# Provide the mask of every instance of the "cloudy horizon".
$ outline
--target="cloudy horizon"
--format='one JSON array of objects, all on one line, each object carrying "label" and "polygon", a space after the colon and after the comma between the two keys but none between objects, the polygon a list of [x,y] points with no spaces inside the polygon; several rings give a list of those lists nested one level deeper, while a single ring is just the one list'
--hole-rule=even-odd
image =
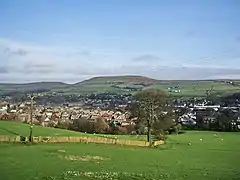
[{"label": "cloudy horizon", "polygon": [[[145,76],[161,80],[174,80],[227,79],[240,79],[240,24],[238,19],[240,3],[233,1],[221,1],[217,3],[205,1],[183,3],[163,1],[161,2],[153,0],[136,3],[128,3],[124,0],[120,2],[114,2],[103,0],[104,4],[100,4],[95,0],[90,0],[92,3],[74,1],[42,1],[34,2],[27,0],[21,2],[14,0],[7,1],[3,0],[0,4],[0,20],[1,24],[0,35],[0,82],[19,83],[42,81],[55,81],[69,83],[75,83],[92,77],[101,76],[126,75],[136,75]],[[94,8],[91,3],[97,4]]]}]

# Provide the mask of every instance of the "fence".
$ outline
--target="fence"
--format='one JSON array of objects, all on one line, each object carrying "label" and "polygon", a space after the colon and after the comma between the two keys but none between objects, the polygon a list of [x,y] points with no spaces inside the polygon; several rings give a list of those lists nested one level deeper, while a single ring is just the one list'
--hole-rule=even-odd
[{"label": "fence", "polygon": [[[131,146],[135,146],[146,147],[150,145],[149,142],[142,141],[138,141],[121,139],[113,139],[98,137],[33,137],[33,142],[40,143],[60,143],[73,142],[92,143],[111,144],[124,145]],[[28,140],[28,138],[27,137],[17,136],[0,136],[0,142],[27,142]],[[156,141],[151,145],[156,146],[164,144],[164,141]]]}]

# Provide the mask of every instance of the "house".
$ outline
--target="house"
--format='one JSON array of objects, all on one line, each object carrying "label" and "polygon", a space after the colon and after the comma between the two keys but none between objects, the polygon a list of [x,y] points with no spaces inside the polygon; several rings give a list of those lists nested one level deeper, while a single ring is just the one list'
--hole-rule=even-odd
[{"label": "house", "polygon": [[48,118],[51,118],[53,114],[52,112],[47,112],[45,113]]},{"label": "house", "polygon": [[17,115],[17,119],[21,122],[27,122],[29,119],[29,114],[25,113],[20,113]]},{"label": "house", "polygon": [[23,104],[22,102],[19,106],[19,108],[24,108],[25,106],[24,102]]},{"label": "house", "polygon": [[48,125],[52,122],[51,121],[47,116],[41,124],[43,126],[50,126]]},{"label": "house", "polygon": [[11,112],[9,113],[17,113],[17,110],[13,109],[9,111]]},{"label": "house", "polygon": [[112,114],[105,113],[104,115],[103,113],[101,117],[106,120],[108,121],[112,120],[113,116]]}]

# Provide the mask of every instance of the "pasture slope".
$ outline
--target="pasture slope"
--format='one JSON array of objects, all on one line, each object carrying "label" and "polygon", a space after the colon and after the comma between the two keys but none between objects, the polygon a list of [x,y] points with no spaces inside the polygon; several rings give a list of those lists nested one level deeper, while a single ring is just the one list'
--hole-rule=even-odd
[{"label": "pasture slope", "polygon": [[[95,144],[73,143],[45,144],[28,145],[4,143],[0,143],[0,178],[6,180],[14,180],[18,179],[31,180],[101,180],[119,179],[120,180],[144,180],[142,179],[151,180],[194,180],[236,180],[240,179],[239,159],[240,153],[240,133],[218,133],[214,136],[215,132],[201,132],[189,131],[184,134],[178,135],[170,135],[166,144],[155,148],[142,148],[124,147],[111,145]],[[187,144],[191,141],[191,146]]]},{"label": "pasture slope", "polygon": [[[51,91],[58,92],[62,92],[68,94],[73,94],[78,93],[83,94],[108,92],[113,93],[135,93],[139,91],[129,91],[124,88],[155,88],[162,89],[168,91],[171,86],[173,89],[173,93],[168,93],[173,96],[182,97],[206,97],[206,90],[212,90],[212,92],[222,95],[234,93],[239,91],[240,87],[238,81],[236,81],[236,86],[224,83],[224,80],[161,80],[153,79],[148,77],[140,76],[105,76],[101,77],[96,77],[77,83],[73,85],[53,87]],[[175,93],[174,90],[180,90],[180,93]],[[113,87],[114,84],[119,87]],[[145,86],[142,85],[145,84]]]},{"label": "pasture slope", "polygon": [[[147,140],[145,136],[141,136],[121,135],[111,135],[95,134],[91,134],[66,130],[54,128],[44,127],[36,125],[33,128],[33,136],[38,137],[38,136],[47,137],[65,137],[70,136],[72,137],[77,136],[86,137],[84,136],[91,137],[96,137],[113,138],[117,137],[119,139],[138,140],[143,141]],[[27,124],[16,122],[6,121],[0,120],[0,135],[14,136],[18,135],[27,137],[28,135],[29,137],[29,124]]]},{"label": "pasture slope", "polygon": [[[161,80],[153,79],[148,77],[140,76],[127,75],[125,76],[110,76],[96,77],[89,79],[83,81],[78,83],[72,84],[66,84],[59,82],[38,82],[26,84],[0,84],[0,94],[6,94],[20,92],[29,92],[39,90],[43,90],[49,93],[56,92],[66,94],[82,94],[101,93],[105,92],[116,93],[135,93],[139,90],[135,90],[129,91],[128,87],[129,88],[159,88],[168,91],[168,88],[172,88],[173,92],[169,94],[173,95],[171,96],[190,97],[197,96],[201,97],[206,96],[206,90],[212,89],[214,93],[226,95],[226,91],[228,95],[229,94],[240,91],[239,81],[234,79],[235,86],[225,83],[224,80]],[[180,92],[176,93],[174,91],[176,90],[180,90]]]}]

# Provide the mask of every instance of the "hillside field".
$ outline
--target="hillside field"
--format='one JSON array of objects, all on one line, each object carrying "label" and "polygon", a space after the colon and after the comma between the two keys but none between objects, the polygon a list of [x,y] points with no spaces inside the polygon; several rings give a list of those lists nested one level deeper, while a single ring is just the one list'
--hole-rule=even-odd
[{"label": "hillside field", "polygon": [[[14,144],[10,144],[4,143],[0,144],[0,162],[1,166],[0,175],[1,179],[10,180],[22,179],[27,180],[97,180],[132,180],[130,179],[140,180],[144,179],[149,180],[190,180],[194,179],[201,180],[236,180],[240,179],[240,164],[239,160],[240,152],[240,133],[219,133],[216,137],[213,132],[192,132],[186,132],[185,134],[169,136],[167,143],[157,148],[141,148],[125,147],[110,145],[75,143],[43,144],[30,145]],[[191,146],[187,145],[191,141]]]},{"label": "hillside field", "polygon": [[206,90],[213,89],[213,93],[224,94],[229,93],[239,92],[240,88],[239,81],[234,79],[235,86],[227,83],[223,80],[163,80],[159,80],[146,77],[142,76],[106,76],[104,77],[97,77],[93,78],[74,84],[66,84],[58,82],[40,82],[25,84],[0,84],[0,94],[8,93],[23,92],[29,92],[38,90],[42,90],[48,93],[56,92],[66,94],[82,94],[101,93],[105,92],[116,93],[135,93],[139,90],[135,90],[129,91],[129,88],[138,88],[142,89],[149,88],[157,88],[162,89],[168,91],[168,88],[172,87],[174,92],[174,90],[181,90],[177,93],[175,92],[169,93],[173,96],[184,97],[201,97],[206,95]]},{"label": "hillside field", "polygon": [[[58,137],[75,136],[79,136],[84,137],[86,136],[91,137],[95,136],[96,137],[114,138],[116,137],[119,139],[139,140],[146,140],[146,137],[144,136],[128,135],[111,135],[95,134],[91,134],[66,130],[61,129],[53,128],[38,126],[34,126],[33,129],[33,136],[51,137],[55,137],[60,136]],[[27,124],[16,122],[6,121],[0,120],[0,135],[14,136],[18,135],[27,137],[28,135],[29,137],[29,128],[30,130],[29,124]]]},{"label": "hillside field", "polygon": [[221,95],[225,95],[233,93],[238,92],[240,91],[240,86],[235,86],[228,84],[223,83],[219,81],[182,81],[178,82],[176,81],[172,81],[174,82],[170,82],[163,84],[155,84],[150,87],[153,88],[157,88],[162,89],[168,91],[169,86],[170,87],[174,87],[178,86],[179,87],[180,93],[174,93],[176,92],[169,93],[173,96],[181,97],[205,97],[206,95],[206,91],[212,89],[212,93],[215,93]]},{"label": "hillside field", "polygon": [[[98,77],[90,79],[74,85],[75,86],[64,87],[60,89],[54,89],[54,91],[59,92],[59,91],[70,94],[75,93],[85,94],[94,93],[101,93],[105,92],[118,93],[131,93],[133,94],[139,91],[129,91],[125,88],[140,88],[144,89],[149,88],[155,88],[164,90],[168,92],[170,87],[172,87],[173,92],[169,92],[170,95],[180,97],[206,97],[206,91],[212,89],[212,93],[216,93],[222,95],[234,93],[240,91],[240,87],[237,80],[236,82],[236,86],[231,85],[219,80],[188,80],[184,80],[180,81],[174,80],[164,81],[152,79],[145,77],[136,77],[134,78],[130,76],[122,76],[124,77],[118,76],[120,77]],[[114,87],[113,88],[113,84],[117,84],[118,88]],[[177,94],[174,90],[181,90]],[[147,84],[145,86],[140,84]]]}]

